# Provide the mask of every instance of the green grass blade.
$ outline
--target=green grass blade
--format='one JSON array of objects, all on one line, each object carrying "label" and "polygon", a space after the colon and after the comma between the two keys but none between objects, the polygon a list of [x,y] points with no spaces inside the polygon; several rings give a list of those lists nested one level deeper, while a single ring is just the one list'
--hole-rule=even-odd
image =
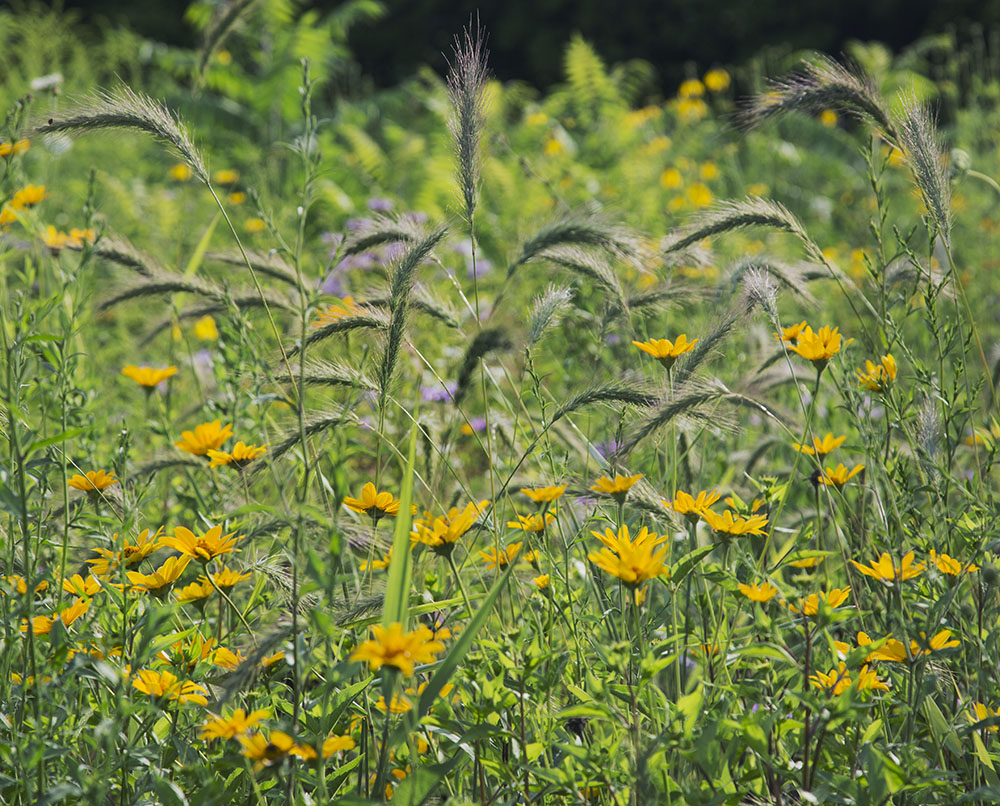
[{"label": "green grass blade", "polygon": [[414,426],[411,430],[406,467],[403,478],[399,510],[396,517],[388,579],[383,607],[382,624],[386,627],[395,622],[402,623],[405,630],[409,608],[409,595],[412,573],[412,559],[410,549],[411,508],[417,437],[418,428]]}]

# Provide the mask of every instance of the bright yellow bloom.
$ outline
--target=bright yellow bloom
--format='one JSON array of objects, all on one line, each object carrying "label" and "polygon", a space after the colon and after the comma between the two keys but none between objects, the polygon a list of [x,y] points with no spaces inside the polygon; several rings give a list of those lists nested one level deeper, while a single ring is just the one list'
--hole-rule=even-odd
[{"label": "bright yellow bloom", "polygon": [[266,767],[281,763],[288,756],[293,755],[308,760],[317,757],[314,749],[310,747],[296,744],[292,737],[281,731],[272,731],[268,736],[258,733],[247,735],[238,735],[238,739],[243,746],[242,755],[255,761],[254,772]]},{"label": "bright yellow bloom", "polygon": [[695,182],[687,190],[687,196],[692,205],[696,207],[704,207],[713,203],[714,196],[710,188],[702,182]]},{"label": "bright yellow bloom", "polygon": [[162,545],[176,550],[201,562],[206,563],[216,557],[233,552],[236,548],[236,544],[243,536],[233,537],[235,532],[222,535],[222,525],[216,525],[200,536],[196,536],[193,532],[185,527],[176,527],[174,535],[162,538]]},{"label": "bright yellow bloom", "polygon": [[671,502],[661,498],[662,505],[680,515],[686,516],[691,522],[697,522],[702,516],[704,511],[708,510],[720,497],[720,493],[714,489],[710,492],[701,491],[695,496],[680,490],[676,490],[675,499]]},{"label": "bright yellow bloom", "polygon": [[458,539],[470,529],[490,502],[484,500],[477,503],[470,503],[461,511],[454,507],[444,516],[433,518],[430,513],[425,513],[425,518],[414,521],[414,530],[410,532],[411,542],[427,544],[437,553],[444,555],[450,553]]},{"label": "bright yellow bloom", "polygon": [[168,558],[160,567],[150,574],[144,574],[140,572],[126,571],[129,582],[133,585],[133,590],[153,593],[158,596],[164,596],[173,584],[181,575],[186,568],[191,558],[186,556]]},{"label": "bright yellow bloom", "polygon": [[667,189],[673,189],[680,188],[683,184],[683,177],[680,171],[675,168],[668,168],[662,172],[659,179],[661,186]]},{"label": "bright yellow bloom", "polygon": [[375,485],[369,481],[363,486],[360,499],[349,497],[345,497],[343,504],[355,512],[369,514],[377,521],[386,515],[396,516],[399,510],[400,500],[387,491],[377,492]]},{"label": "bright yellow bloom", "polygon": [[814,568],[821,564],[826,559],[823,557],[809,557],[792,561],[788,563],[791,567],[802,569],[809,569]]},{"label": "bright yellow bloom", "polygon": [[236,469],[241,469],[252,461],[265,454],[267,450],[265,446],[246,445],[243,441],[237,441],[231,452],[209,449],[206,454],[210,460],[210,467],[213,468],[232,464]]},{"label": "bright yellow bloom", "polygon": [[687,79],[681,83],[678,89],[678,97],[687,98],[699,97],[705,94],[705,86],[697,79]]},{"label": "bright yellow bloom", "polygon": [[832,328],[825,326],[815,333],[811,327],[807,326],[804,330],[800,332],[795,343],[788,343],[788,349],[811,361],[819,369],[824,368],[830,359],[840,351],[842,347],[851,343],[853,339],[842,342],[842,337],[836,327]]},{"label": "bright yellow bloom", "polygon": [[857,691],[876,690],[889,690],[889,684],[879,679],[876,672],[866,664],[859,671],[856,683]]},{"label": "bright yellow bloom", "polygon": [[824,474],[818,476],[818,482],[828,486],[842,486],[853,477],[864,469],[864,464],[855,465],[850,471],[840,462],[835,470],[827,467]]},{"label": "bright yellow bloom", "polygon": [[102,469],[97,471],[89,471],[84,475],[75,474],[66,482],[69,486],[82,491],[89,492],[94,492],[101,491],[119,482],[112,473],[108,473]]},{"label": "bright yellow bloom", "polygon": [[544,574],[537,577],[533,578],[532,582],[537,586],[539,590],[543,590],[547,589],[550,585],[550,574]]},{"label": "bright yellow bloom", "polygon": [[346,734],[342,736],[331,736],[324,740],[321,750],[321,754],[324,759],[329,757],[337,753],[354,749],[356,745],[354,739]]},{"label": "bright yellow bloom", "polygon": [[704,76],[704,84],[707,89],[713,92],[719,92],[725,90],[730,86],[731,80],[729,73],[725,70],[721,68],[715,68],[708,71]]},{"label": "bright yellow bloom", "polygon": [[767,516],[762,514],[755,514],[744,517],[734,513],[730,510],[726,510],[720,515],[706,508],[701,513],[707,524],[717,533],[732,536],[755,535],[765,535],[764,528],[768,522]]},{"label": "bright yellow bloom", "polygon": [[154,670],[145,669],[138,672],[136,677],[133,681],[133,687],[153,698],[179,701],[183,704],[191,702],[204,706],[208,704],[206,688],[191,681],[181,681],[173,674],[168,671],[158,672]]},{"label": "bright yellow bloom", "polygon": [[964,566],[957,560],[946,554],[937,554],[933,548],[930,552],[930,559],[937,567],[941,572],[948,575],[957,576],[963,573],[969,573],[980,570],[980,567],[970,562],[968,565]]},{"label": "bright yellow bloom", "polygon": [[[99,577],[105,577],[117,568],[123,557],[125,566],[129,567],[142,561],[160,547],[160,541],[162,537],[162,526],[150,537],[150,529],[145,529],[138,535],[134,544],[126,543],[120,552],[102,548],[94,548],[95,553],[100,557],[86,561],[92,566],[92,572]],[[112,539],[116,541],[119,535],[115,534]]]},{"label": "bright yellow bloom", "polygon": [[846,436],[834,437],[832,433],[827,433],[822,440],[817,437],[813,437],[813,446],[806,445],[797,443],[793,443],[793,447],[800,452],[809,455],[825,456],[841,445],[846,440]]},{"label": "bright yellow bloom", "polygon": [[28,139],[22,139],[17,141],[9,143],[0,143],[0,157],[6,157],[19,154],[29,149],[30,143]]},{"label": "bright yellow bloom", "polygon": [[320,313],[318,317],[313,323],[313,327],[321,327],[327,325],[344,318],[362,315],[365,313],[365,309],[361,307],[360,300],[356,300],[350,296],[343,297],[342,304],[334,304],[330,306],[324,311]]},{"label": "bright yellow bloom", "polygon": [[247,220],[244,224],[245,231],[251,234],[258,234],[265,231],[267,229],[267,225],[265,221],[258,217],[254,217]]},{"label": "bright yellow bloom", "polygon": [[232,193],[228,195],[228,200],[232,205],[237,206],[243,204],[246,200],[246,194],[242,192],[237,191]]},{"label": "bright yellow bloom", "polygon": [[838,122],[838,115],[833,109],[824,109],[821,113],[819,118],[822,125],[831,128],[835,127]]},{"label": "bright yellow bloom", "polygon": [[893,561],[889,553],[883,552],[877,561],[873,561],[868,565],[863,565],[854,560],[850,561],[862,574],[887,582],[905,581],[917,577],[925,570],[926,566],[920,563],[913,564],[914,554],[912,550],[903,556],[899,566],[894,566]]},{"label": "bright yellow bloom", "polygon": [[[25,595],[27,592],[27,584],[25,578],[19,575],[10,575],[3,578],[19,595]],[[49,585],[48,580],[42,580],[35,585],[34,593],[38,594],[47,590]]]},{"label": "bright yellow bloom", "polygon": [[606,476],[603,476],[596,480],[590,489],[610,495],[620,502],[623,502],[629,490],[639,479],[643,478],[644,474],[639,474],[628,476],[616,475],[613,479]]},{"label": "bright yellow bloom", "polygon": [[775,333],[775,336],[781,341],[792,345],[796,345],[801,334],[808,328],[806,320],[782,329],[781,333]]},{"label": "bright yellow bloom", "polygon": [[588,553],[588,559],[604,571],[618,578],[631,587],[636,588],[652,578],[670,573],[663,561],[668,547],[660,545],[668,540],[667,536],[660,537],[643,527],[633,541],[630,535],[627,525],[622,525],[616,535],[609,527],[603,536],[597,532],[592,532],[605,546],[598,552]]},{"label": "bright yellow bloom", "polygon": [[384,555],[382,559],[374,559],[370,561],[366,560],[361,563],[360,568],[362,572],[368,571],[381,570],[388,568],[390,564],[392,551],[391,549]]},{"label": "bright yellow bloom", "polygon": [[642,342],[634,340],[632,342],[638,349],[649,354],[658,359],[665,368],[670,369],[679,356],[693,350],[698,339],[688,342],[686,335],[682,333],[673,341],[666,339],[652,339],[647,342]]},{"label": "bright yellow bloom", "polygon": [[[51,617],[45,616],[40,616],[32,618],[32,631],[34,635],[48,635],[56,621],[62,621],[63,625],[67,628],[81,616],[87,612],[90,603],[89,599],[77,598],[72,605]],[[27,621],[21,625],[21,632],[27,632]]]},{"label": "bright yellow bloom", "polygon": [[388,707],[387,707],[384,696],[380,696],[374,706],[384,713],[388,710],[393,714],[407,713],[411,710],[413,706],[411,701],[404,695],[394,694]]},{"label": "bright yellow bloom", "polygon": [[219,184],[226,185],[234,184],[238,181],[240,176],[239,172],[233,169],[224,169],[215,172],[214,177],[215,182]]},{"label": "bright yellow bloom", "polygon": [[762,585],[749,585],[741,583],[738,586],[741,593],[752,601],[763,603],[770,601],[779,592],[777,587],[773,586],[770,582],[765,581]]},{"label": "bright yellow bloom", "polygon": [[819,613],[820,603],[825,601],[831,609],[836,609],[848,599],[851,588],[847,587],[840,589],[832,589],[828,592],[822,591],[811,594],[804,599],[800,599],[797,605],[786,602],[782,602],[790,611],[807,616],[815,616]]},{"label": "bright yellow bloom", "polygon": [[199,737],[204,741],[209,741],[213,739],[230,739],[247,733],[249,729],[270,715],[270,710],[257,710],[248,714],[241,708],[233,711],[229,717],[213,715],[204,723],[200,729]]},{"label": "bright yellow bloom", "polygon": [[79,574],[73,574],[71,577],[62,581],[62,587],[65,592],[78,597],[93,597],[101,588],[101,583],[91,574],[85,579]]},{"label": "bright yellow bloom", "polygon": [[186,181],[192,177],[192,169],[186,164],[180,163],[174,165],[169,169],[168,174],[171,178],[177,181]]},{"label": "bright yellow bloom", "polygon": [[[906,662],[908,658],[906,647],[902,642],[889,636],[881,641],[866,657],[866,661]],[[872,646],[876,644],[866,632],[858,632],[857,637],[858,647],[865,647]]]},{"label": "bright yellow bloom", "polygon": [[[246,572],[242,573],[231,570],[224,566],[221,571],[212,574],[212,581],[214,581],[216,587],[223,588],[229,588],[251,577],[251,572]],[[208,580],[207,577],[201,577],[207,584]]]},{"label": "bright yellow bloom", "polygon": [[229,671],[234,671],[246,660],[239,650],[235,653],[224,647],[220,647],[211,654],[211,660],[213,664]]},{"label": "bright yellow bloom", "polygon": [[211,450],[219,450],[224,442],[233,434],[231,425],[222,426],[220,419],[210,422],[204,423],[195,427],[194,431],[183,431],[181,440],[174,443],[176,447],[193,454],[204,456]]},{"label": "bright yellow bloom", "polygon": [[518,520],[507,522],[507,526],[511,528],[525,531],[538,533],[544,531],[545,527],[552,523],[556,517],[550,512],[546,512],[543,519],[542,514],[520,515],[516,516]]},{"label": "bright yellow bloom", "polygon": [[519,552],[523,544],[523,540],[510,544],[507,548],[497,551],[493,546],[486,551],[480,551],[479,555],[484,562],[488,570],[505,567],[512,562]]},{"label": "bright yellow bloom", "polygon": [[717,164],[711,161],[706,162],[701,164],[699,168],[699,174],[700,178],[706,181],[717,179],[720,173]]},{"label": "bright yellow bloom", "polygon": [[193,332],[196,338],[202,341],[216,341],[219,337],[219,332],[214,318],[210,315],[205,315],[197,320],[193,327]]},{"label": "bright yellow bloom", "polygon": [[175,375],[178,371],[177,366],[170,366],[160,369],[155,369],[148,366],[140,367],[133,365],[128,365],[122,369],[121,374],[131,379],[143,387],[151,388],[156,386],[163,381]]},{"label": "bright yellow bloom", "polygon": [[10,205],[11,209],[16,211],[26,207],[31,207],[39,203],[46,197],[45,186],[37,186],[29,184],[24,188],[17,191],[11,200]]},{"label": "bright yellow bloom", "polygon": [[521,492],[530,498],[534,503],[552,503],[563,495],[568,485],[560,485],[558,486],[549,486],[538,488],[521,488]]},{"label": "bright yellow bloom", "polygon": [[4,228],[15,222],[17,220],[17,216],[11,208],[4,206],[0,211],[0,228]]},{"label": "bright yellow bloom", "polygon": [[196,582],[186,585],[177,592],[177,601],[181,604],[186,604],[194,602],[201,602],[215,592],[215,589],[210,582],[206,580],[205,582]]},{"label": "bright yellow bloom", "polygon": [[809,677],[815,687],[825,689],[834,696],[841,694],[849,688],[852,682],[848,671],[844,662],[840,662],[838,669],[831,669],[829,673],[817,672]]},{"label": "bright yellow bloom", "polygon": [[924,632],[919,632],[919,641],[915,639],[911,641],[911,654],[915,657],[921,654],[930,654],[931,652],[959,646],[960,642],[958,639],[951,639],[951,630],[941,630],[928,640]]},{"label": "bright yellow bloom", "polygon": [[880,364],[876,364],[866,359],[864,371],[860,368],[856,370],[858,377],[859,386],[874,392],[884,392],[895,379],[898,371],[897,363],[891,354],[887,354],[880,359]]},{"label": "bright yellow bloom", "polygon": [[377,625],[372,627],[373,639],[367,640],[357,647],[350,657],[351,661],[368,661],[371,672],[377,671],[384,665],[396,667],[407,677],[412,675],[416,664],[429,664],[436,660],[436,655],[445,649],[444,643],[435,640],[432,631],[424,626],[404,633],[402,624],[395,622],[387,628]]},{"label": "bright yellow bloom", "polygon": [[[990,719],[995,719],[1000,717],[1000,708],[992,709],[980,702],[975,702],[971,704],[971,713],[967,714],[970,723],[975,724]],[[1000,729],[1000,725],[994,724],[986,728],[989,731],[995,733]]]}]

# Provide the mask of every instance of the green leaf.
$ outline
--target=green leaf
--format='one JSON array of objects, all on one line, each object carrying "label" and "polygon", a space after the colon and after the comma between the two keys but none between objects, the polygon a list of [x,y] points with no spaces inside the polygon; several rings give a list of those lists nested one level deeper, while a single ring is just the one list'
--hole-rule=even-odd
[{"label": "green leaf", "polygon": [[84,428],[71,429],[51,437],[34,442],[27,447],[24,456],[28,457],[34,452],[62,442],[85,433],[90,429]]},{"label": "green leaf", "polygon": [[396,520],[393,538],[392,551],[382,617],[382,626],[387,627],[393,623],[399,622],[406,628],[409,606],[409,599],[412,571],[412,557],[410,549],[411,508],[418,427],[414,425],[411,429],[406,468],[404,472],[399,508]]},{"label": "green leaf", "polygon": [[214,217],[202,235],[184,271],[184,275],[188,277],[192,276],[196,273],[202,262],[209,246],[214,231],[221,217],[221,213],[216,213]]},{"label": "green leaf", "polygon": [[682,557],[673,568],[670,578],[670,581],[676,585],[708,554],[712,551],[714,547],[710,545],[697,548]]}]

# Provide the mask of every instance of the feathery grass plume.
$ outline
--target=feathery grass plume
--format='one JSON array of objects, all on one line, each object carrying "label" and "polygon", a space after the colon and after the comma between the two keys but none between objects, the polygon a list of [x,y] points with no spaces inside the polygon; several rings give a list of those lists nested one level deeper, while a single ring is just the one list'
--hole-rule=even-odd
[{"label": "feathery grass plume", "polygon": [[[720,384],[711,387],[698,383],[687,383],[679,384],[675,383],[675,387],[671,397],[665,400],[626,437],[615,454],[615,460],[621,459],[629,455],[636,446],[681,415],[694,416],[703,421],[708,421],[709,414],[699,411],[707,405],[716,402],[729,395],[729,390]],[[713,424],[719,422],[717,414],[713,412],[712,417]]]},{"label": "feathery grass plume", "polygon": [[411,217],[379,215],[362,221],[357,228],[346,239],[341,253],[343,257],[361,253],[382,245],[399,242],[412,243],[423,238],[425,234],[422,226]]},{"label": "feathery grass plume", "polygon": [[[293,378],[297,383],[300,379],[304,385],[325,386],[339,386],[369,390],[374,390],[378,387],[373,382],[355,369],[345,364],[317,359],[308,359],[301,374],[298,369],[293,367]],[[274,374],[273,379],[277,381],[287,380],[287,373],[282,372]]]},{"label": "feathery grass plume", "polygon": [[35,134],[60,133],[74,134],[113,128],[120,128],[138,130],[150,134],[173,149],[201,181],[208,185],[209,177],[203,158],[195,147],[187,130],[175,115],[162,103],[122,85],[115,89],[98,91],[95,95],[77,100],[66,110],[64,117],[49,120],[47,124],[36,126]]},{"label": "feathery grass plume", "polygon": [[374,592],[370,595],[354,600],[340,600],[335,607],[335,622],[343,629],[355,627],[360,622],[379,615],[384,605],[384,591],[382,592]]},{"label": "feathery grass plume", "polygon": [[473,373],[479,362],[492,352],[505,351],[511,349],[512,343],[504,330],[498,327],[483,328],[475,337],[466,352],[463,359],[458,376],[454,396],[454,401],[457,405],[461,403],[469,389]]},{"label": "feathery grass plume", "polygon": [[247,260],[238,252],[208,252],[205,256],[205,261],[212,263],[221,263],[225,265],[245,267],[248,261],[257,273],[266,275],[293,287],[297,287],[297,279],[293,268],[275,254],[266,254],[257,250],[246,249]]},{"label": "feathery grass plume", "polygon": [[664,310],[673,305],[682,305],[690,303],[705,296],[705,291],[687,284],[671,282],[648,290],[635,293],[626,296],[626,308],[616,305],[609,305],[603,315],[601,322],[602,332],[606,332],[611,324],[627,314],[652,313],[657,311]]},{"label": "feathery grass plume", "polygon": [[588,389],[576,395],[560,407],[553,415],[551,422],[553,424],[569,414],[585,406],[596,404],[625,404],[644,408],[652,405],[658,400],[657,396],[644,387],[631,385],[616,381],[595,386]]},{"label": "feathery grass plume", "polygon": [[[241,311],[258,307],[263,307],[264,303],[259,295],[244,292],[239,295],[235,295],[228,297],[229,304],[218,304],[198,306],[184,309],[177,314],[177,320],[182,321],[198,320],[207,315],[228,314],[232,309],[230,305]],[[146,345],[162,332],[175,324],[174,317],[167,317],[158,321],[143,338],[140,342],[140,346]],[[296,310],[296,306],[282,296],[272,295],[267,298],[267,304],[272,308],[291,311]]]},{"label": "feathery grass plume", "polygon": [[[460,324],[454,311],[433,298],[421,284],[415,283],[408,305],[416,311],[436,319],[451,328],[458,328]],[[390,308],[390,298],[386,296],[377,296],[365,295],[365,305],[374,308]]]},{"label": "feathery grass plume", "polygon": [[410,294],[414,284],[417,269],[447,232],[444,227],[440,227],[410,249],[398,263],[392,275],[390,286],[390,320],[386,347],[379,370],[380,408],[385,404],[403,338]]},{"label": "feathery grass plume", "polygon": [[[304,343],[307,347],[329,338],[334,335],[360,329],[371,329],[383,331],[389,327],[390,321],[384,312],[370,309],[361,314],[345,316],[334,320],[314,330],[307,337]],[[301,344],[296,344],[286,349],[286,355],[290,358],[298,354],[301,348]]]},{"label": "feathery grass plume", "polygon": [[955,288],[948,280],[948,276],[938,267],[931,265],[911,254],[907,255],[892,261],[885,267],[885,280],[887,287],[894,288],[900,286],[911,289],[918,283],[922,281],[931,285],[935,290],[936,295],[951,300],[955,295]]},{"label": "feathery grass plume", "polygon": [[572,301],[573,293],[569,287],[550,285],[542,295],[535,300],[530,319],[527,347],[530,348],[537,344],[548,330],[558,324],[564,311]]},{"label": "feathery grass plume", "polygon": [[557,247],[547,250],[539,257],[593,281],[612,297],[611,303],[621,309],[627,310],[628,302],[618,276],[611,265],[600,257],[575,247]]},{"label": "feathery grass plume", "polygon": [[486,34],[477,21],[474,29],[470,19],[470,23],[460,36],[456,36],[453,45],[453,55],[447,76],[447,85],[452,111],[449,121],[458,168],[458,179],[463,202],[462,216],[471,227],[477,205],[480,180],[481,160],[480,146],[485,125],[484,90],[488,76],[487,63],[489,52],[486,47]]},{"label": "feathery grass plume", "polygon": [[129,269],[142,276],[150,278],[167,273],[165,269],[152,257],[140,251],[122,236],[104,233],[98,241],[89,247],[83,244],[66,243],[65,248],[75,251],[81,251],[85,248],[90,248],[95,255],[111,262]]},{"label": "feathery grass plume", "polygon": [[[810,280],[828,276],[826,272],[809,263],[791,264],[769,258],[762,260],[757,257],[738,261],[729,272],[733,285],[746,283],[747,291],[753,295],[753,289],[758,288],[762,292],[769,286],[766,296],[770,299],[777,294],[778,288],[775,284],[775,280],[810,305],[816,304],[817,300],[810,291],[807,284]],[[751,276],[759,278],[761,283],[751,281]],[[766,304],[764,310],[771,310]],[[767,301],[762,298],[761,302]]]},{"label": "feathery grass plume", "polygon": [[903,99],[898,141],[901,146],[925,205],[945,244],[950,245],[951,224],[950,193],[950,183],[943,159],[941,144],[935,123],[928,107],[918,102],[912,95]]},{"label": "feathery grass plume", "polygon": [[[222,706],[239,693],[252,688],[261,672],[263,659],[275,654],[290,641],[292,634],[290,625],[281,624],[264,634],[255,636],[256,642],[250,649],[243,663],[224,677],[222,684],[216,691],[218,705]],[[266,571],[254,570],[258,573],[266,573],[269,579],[278,579],[273,567]]]},{"label": "feathery grass plume", "polygon": [[147,282],[127,287],[100,303],[98,309],[103,311],[127,300],[170,293],[185,292],[213,299],[226,306],[228,298],[224,290],[197,278],[178,275],[157,275],[149,278]]},{"label": "feathery grass plume", "polygon": [[748,317],[759,301],[745,289],[736,302],[719,315],[705,334],[700,336],[694,350],[687,354],[673,369],[673,379],[675,383],[681,384],[691,377],[692,373],[707,359],[713,349],[733,331],[737,325]]},{"label": "feathery grass plume", "polygon": [[754,226],[760,226],[798,234],[804,232],[802,225],[785,207],[776,202],[751,196],[739,201],[724,201],[719,203],[705,213],[695,217],[693,223],[666,245],[664,250],[667,254],[684,249],[709,236]]},{"label": "feathery grass plume", "polygon": [[[337,407],[313,416],[306,421],[304,432],[306,438],[322,433],[327,430],[350,422],[354,422],[356,418],[351,410],[344,408]],[[267,455],[272,461],[280,458],[300,443],[303,435],[297,427],[280,442],[268,451]],[[250,465],[250,472],[254,474],[261,472],[267,462],[256,462]]]},{"label": "feathery grass plume", "polygon": [[771,82],[769,91],[754,98],[743,111],[743,122],[750,127],[767,120],[795,111],[816,114],[825,109],[838,109],[852,114],[866,121],[894,140],[895,130],[889,113],[872,79],[859,70],[851,70],[827,56],[817,54],[812,62],[804,62],[799,73]]},{"label": "feathery grass plume", "polygon": [[203,75],[210,60],[232,30],[241,17],[246,16],[258,0],[231,0],[217,6],[204,32],[199,56],[198,69],[199,80]]}]

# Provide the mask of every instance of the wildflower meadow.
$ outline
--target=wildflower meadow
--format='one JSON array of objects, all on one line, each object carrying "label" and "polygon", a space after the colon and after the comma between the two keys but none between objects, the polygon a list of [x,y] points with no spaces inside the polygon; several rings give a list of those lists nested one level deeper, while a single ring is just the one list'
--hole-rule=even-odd
[{"label": "wildflower meadow", "polygon": [[682,84],[664,88],[641,60],[610,64],[580,35],[564,43],[564,81],[546,91],[492,77],[487,19],[458,20],[444,75],[425,68],[394,89],[367,89],[352,70],[346,31],[386,10],[370,0],[295,15],[286,0],[194,2],[187,17],[203,38],[197,49],[154,43],[117,27],[83,38],[71,13],[30,6],[0,16],[0,804],[616,804],[984,804],[1000,802],[1000,525],[996,466],[1000,436],[1000,39],[933,37],[899,53],[865,42],[839,57],[788,51],[741,64],[693,65]]}]

